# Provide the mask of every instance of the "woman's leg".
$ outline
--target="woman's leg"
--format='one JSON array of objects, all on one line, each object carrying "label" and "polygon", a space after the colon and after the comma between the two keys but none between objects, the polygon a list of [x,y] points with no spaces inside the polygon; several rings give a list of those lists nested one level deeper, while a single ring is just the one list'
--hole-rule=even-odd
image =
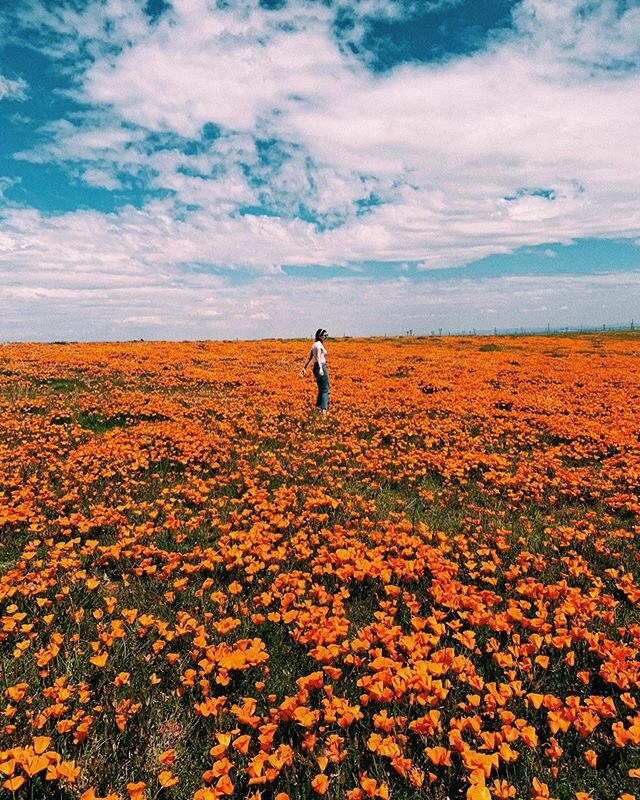
[{"label": "woman's leg", "polygon": [[329,378],[328,371],[325,364],[323,371],[324,374],[320,375],[317,365],[314,365],[313,370],[318,389],[316,404],[316,408],[326,413],[328,407],[329,387]]},{"label": "woman's leg", "polygon": [[317,365],[314,365],[313,370],[314,377],[317,385],[317,389],[316,408],[321,409],[322,398],[323,388],[323,377],[319,373]]},{"label": "woman's leg", "polygon": [[319,407],[324,411],[328,411],[328,406],[330,390],[329,381],[329,374],[326,364],[324,368],[324,373],[322,377],[321,376],[322,384],[320,394],[320,400]]}]

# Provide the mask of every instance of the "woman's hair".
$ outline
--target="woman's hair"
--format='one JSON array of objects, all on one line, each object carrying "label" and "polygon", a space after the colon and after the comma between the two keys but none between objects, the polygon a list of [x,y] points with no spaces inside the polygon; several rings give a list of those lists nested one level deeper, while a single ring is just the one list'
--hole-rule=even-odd
[{"label": "woman's hair", "polygon": [[315,334],[315,341],[319,341],[321,336],[326,335],[327,331],[323,328],[318,328]]}]

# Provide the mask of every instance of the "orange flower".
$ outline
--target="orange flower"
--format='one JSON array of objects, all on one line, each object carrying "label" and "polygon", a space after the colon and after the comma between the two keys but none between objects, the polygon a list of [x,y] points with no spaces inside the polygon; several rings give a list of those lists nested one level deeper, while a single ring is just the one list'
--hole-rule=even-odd
[{"label": "orange flower", "polygon": [[240,736],[233,741],[232,745],[235,750],[245,755],[248,753],[249,748],[251,741],[251,737],[248,733],[244,735]]},{"label": "orange flower", "polygon": [[8,760],[0,762],[0,773],[8,776],[12,776],[14,772],[17,763],[15,758],[9,758]]},{"label": "orange flower", "polygon": [[318,671],[297,679],[296,683],[301,690],[306,691],[313,689],[322,688],[324,681],[324,676],[322,671]]},{"label": "orange flower", "polygon": [[179,778],[172,773],[171,770],[162,770],[158,776],[158,782],[162,788],[169,788],[175,785],[179,782]]},{"label": "orange flower", "polygon": [[13,793],[17,791],[27,780],[22,776],[16,776],[6,780],[2,783],[2,787],[7,790]]},{"label": "orange flower", "polygon": [[[634,546],[640,510],[637,487],[640,404],[633,403],[638,335],[634,333],[552,337],[445,337],[335,341],[331,353],[339,380],[331,420],[308,420],[308,397],[289,378],[300,344],[288,341],[34,345],[4,345],[0,357],[0,422],[2,426],[0,516],[0,669],[11,676],[0,715],[6,750],[0,750],[0,782],[23,778],[19,795],[45,780],[73,783],[78,767],[59,756],[76,745],[93,752],[102,734],[145,742],[143,727],[169,697],[180,701],[181,719],[163,719],[155,738],[164,744],[155,773],[158,792],[212,756],[194,800],[222,800],[246,785],[254,800],[294,784],[304,763],[326,777],[325,795],[385,800],[390,782],[404,781],[406,793],[437,784],[446,770],[462,765],[468,797],[508,800],[536,774],[527,800],[548,800],[552,781],[579,788],[587,770],[640,745],[638,702],[640,629],[617,610],[640,605]],[[350,789],[335,779],[363,742],[377,775]],[[118,766],[101,753],[95,767],[108,783],[118,780]],[[558,696],[555,664],[581,692]],[[60,676],[60,664],[76,653],[85,669]],[[547,772],[529,771],[528,748],[539,750]],[[365,365],[382,363],[373,398]]]},{"label": "orange flower", "polygon": [[311,785],[315,792],[320,795],[324,795],[328,789],[329,781],[328,777],[324,773],[317,774],[312,780]]},{"label": "orange flower", "polygon": [[176,752],[175,748],[171,748],[162,752],[158,757],[158,761],[163,765],[168,767],[172,766],[175,760],[176,756]]},{"label": "orange flower", "polygon": [[224,796],[229,796],[233,795],[235,787],[229,776],[230,775],[225,774],[219,778],[216,784],[216,791],[219,795]]},{"label": "orange flower", "polygon": [[491,793],[496,800],[511,800],[511,798],[516,798],[516,788],[508,783],[506,780],[495,779],[491,787]]},{"label": "orange flower", "polygon": [[32,777],[38,773],[47,769],[50,763],[48,758],[44,755],[34,755],[32,756],[28,756],[26,760],[22,763],[22,767],[25,773],[30,777]]},{"label": "orange flower", "polygon": [[524,726],[520,731],[520,738],[532,749],[536,747],[538,742],[538,737],[535,728],[532,726]]},{"label": "orange flower", "polygon": [[426,747],[424,752],[428,759],[436,766],[451,766],[451,751],[441,746],[434,747]]},{"label": "orange flower", "polygon": [[42,754],[50,747],[51,743],[51,737],[45,736],[35,736],[32,740],[34,752],[38,755]]},{"label": "orange flower", "polygon": [[130,672],[120,672],[114,679],[113,684],[117,687],[121,687],[127,685],[129,682],[130,676]]},{"label": "orange flower", "polygon": [[542,782],[535,776],[532,781],[531,790],[531,794],[532,800],[545,800],[550,797],[549,790],[547,784]]},{"label": "orange flower", "polygon": [[146,794],[145,795],[146,783],[144,782],[139,782],[135,783],[131,782],[126,785],[127,790],[130,800],[145,800]]},{"label": "orange flower", "polygon": [[47,770],[46,776],[46,780],[61,780],[64,782],[69,784],[74,783],[80,772],[80,768],[75,766],[75,762],[71,761],[61,761],[58,763],[50,763]]},{"label": "orange flower", "polygon": [[29,683],[23,682],[17,684],[13,686],[8,687],[5,691],[5,693],[13,702],[17,703],[21,701],[25,696],[29,687]]},{"label": "orange flower", "polygon": [[491,800],[491,794],[485,783],[485,773],[481,770],[476,770],[470,775],[471,784],[467,790],[466,796],[466,800]]}]

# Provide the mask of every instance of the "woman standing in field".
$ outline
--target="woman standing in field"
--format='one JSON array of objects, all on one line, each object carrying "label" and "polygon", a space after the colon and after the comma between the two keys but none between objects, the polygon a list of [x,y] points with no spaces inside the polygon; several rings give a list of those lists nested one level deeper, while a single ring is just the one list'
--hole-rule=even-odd
[{"label": "woman standing in field", "polygon": [[330,390],[329,385],[329,375],[326,361],[327,357],[327,351],[324,345],[324,342],[328,336],[327,330],[321,328],[316,331],[315,340],[306,363],[299,374],[303,377],[306,373],[307,366],[313,360],[313,372],[318,388],[316,407],[322,414],[328,414],[328,403]]}]

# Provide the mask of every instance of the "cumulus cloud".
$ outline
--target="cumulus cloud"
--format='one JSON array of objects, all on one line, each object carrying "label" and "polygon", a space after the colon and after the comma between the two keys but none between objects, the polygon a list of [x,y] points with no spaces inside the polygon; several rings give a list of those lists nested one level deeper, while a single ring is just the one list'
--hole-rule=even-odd
[{"label": "cumulus cloud", "polygon": [[[612,24],[613,2],[578,25],[578,5],[565,7],[559,21],[556,4],[528,1],[518,11],[519,28],[508,41],[474,58],[461,58],[443,65],[409,64],[381,77],[373,75],[339,49],[331,29],[331,9],[297,2],[274,13],[246,3],[212,14],[203,0],[180,0],[156,27],[144,26],[130,5],[120,3],[121,50],[93,62],[82,75],[82,98],[95,106],[107,106],[119,125],[105,125],[104,119],[89,120],[89,130],[64,131],[62,122],[55,140],[64,147],[59,156],[93,159],[120,145],[119,165],[142,160],[151,168],[157,158],[163,180],[171,185],[179,165],[167,173],[166,153],[135,154],[141,130],[168,132],[197,140],[208,122],[221,126],[225,146],[239,138],[281,141],[284,156],[265,178],[246,146],[230,156],[262,183],[263,201],[281,198],[272,210],[285,216],[304,199],[319,214],[335,214],[359,228],[355,204],[374,194],[379,202],[370,211],[396,240],[416,228],[415,207],[425,208],[422,234],[411,255],[419,259],[433,232],[429,221],[454,232],[458,220],[476,220],[497,239],[518,238],[523,223],[545,221],[556,236],[630,235],[639,228],[634,194],[640,145],[634,133],[640,120],[640,78],[635,70],[593,78],[591,58],[605,58],[589,49],[597,30],[615,30],[620,52],[630,55],[631,32],[640,30],[638,15],[628,12]],[[230,154],[211,148],[211,168],[203,173],[215,198],[218,194],[212,174],[225,180]],[[504,199],[525,187],[541,187],[553,197],[525,195],[506,204]],[[564,32],[555,49],[548,44],[560,21]],[[75,25],[87,35],[87,23]],[[407,221],[393,229],[394,219]]]},{"label": "cumulus cloud", "polygon": [[6,99],[19,100],[25,100],[27,95],[27,85],[25,81],[20,78],[12,80],[0,74],[0,100]]},{"label": "cumulus cloud", "polygon": [[[179,284],[188,293],[190,264],[249,270],[283,282],[284,265],[353,265],[364,261],[417,262],[420,273],[455,266],[529,245],[563,243],[584,237],[637,239],[640,234],[640,208],[637,202],[640,156],[640,9],[621,11],[613,0],[592,4],[527,0],[515,6],[512,29],[491,40],[484,51],[435,63],[407,62],[378,75],[336,35],[336,19],[344,5],[293,0],[274,11],[247,0],[223,7],[206,0],[175,0],[161,18],[151,21],[136,0],[107,0],[86,5],[24,6],[20,25],[38,32],[37,46],[63,64],[73,83],[69,94],[83,106],[71,118],[51,121],[41,131],[41,143],[17,156],[32,163],[64,165],[90,186],[114,191],[135,182],[148,194],[141,208],[126,206],[109,215],[83,211],[48,217],[26,208],[11,208],[3,220],[1,260],[28,285],[58,281],[80,292],[110,286],[141,293]],[[354,25],[364,31],[372,18],[407,19],[419,9],[415,3],[361,0],[348,6]],[[384,287],[386,306],[405,302],[413,283]],[[373,285],[353,300],[362,318],[367,317],[364,300],[377,307]],[[266,314],[226,295],[226,300],[248,318]],[[131,309],[119,317],[131,323],[156,316]],[[492,314],[508,312],[495,295],[485,301]],[[460,0],[432,3],[433,11]]]},{"label": "cumulus cloud", "polygon": [[580,76],[586,70],[626,71],[630,67],[637,67],[640,59],[640,41],[637,36],[640,23],[640,8],[632,5],[626,8],[622,4],[607,0],[595,3],[586,4],[581,0],[565,0],[561,3],[550,0],[524,0],[514,10],[516,24],[520,35],[528,36],[537,49],[546,52],[548,59],[574,66],[576,76]]}]

